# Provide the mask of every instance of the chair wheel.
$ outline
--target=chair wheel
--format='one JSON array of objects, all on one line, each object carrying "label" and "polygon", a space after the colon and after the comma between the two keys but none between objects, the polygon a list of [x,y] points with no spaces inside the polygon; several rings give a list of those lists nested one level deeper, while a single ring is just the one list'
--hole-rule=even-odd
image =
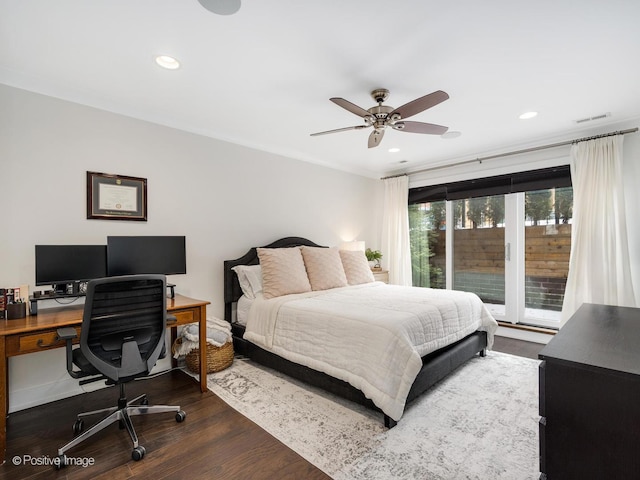
[{"label": "chair wheel", "polygon": [[175,416],[176,422],[180,423],[184,421],[186,418],[186,413],[183,411],[181,410],[177,412]]},{"label": "chair wheel", "polygon": [[74,423],[73,427],[73,431],[74,435],[76,435],[82,432],[84,425],[84,421],[81,419],[77,419]]},{"label": "chair wheel", "polygon": [[135,461],[140,461],[144,456],[146,452],[145,448],[143,446],[139,445],[140,446],[135,447],[132,452],[132,459]]},{"label": "chair wheel", "polygon": [[55,470],[59,470],[67,466],[67,460],[66,455],[63,454],[56,457],[56,461],[54,462]]}]

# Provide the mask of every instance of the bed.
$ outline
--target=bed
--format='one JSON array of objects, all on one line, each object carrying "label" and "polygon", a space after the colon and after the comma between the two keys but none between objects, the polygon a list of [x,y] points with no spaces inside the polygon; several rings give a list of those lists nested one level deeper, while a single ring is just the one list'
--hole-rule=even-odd
[{"label": "bed", "polygon": [[[225,319],[231,323],[235,351],[261,364],[339,396],[381,412],[386,427],[392,428],[401,417],[405,406],[474,356],[485,356],[487,348],[491,346],[497,323],[475,295],[461,292],[394,286],[375,282],[316,289],[319,281],[317,277],[312,289],[279,295],[274,298],[264,298],[260,295],[246,302],[247,279],[244,275],[241,287],[237,272],[246,267],[259,265],[262,254],[262,269],[269,267],[266,254],[294,253],[296,247],[306,254],[322,253],[326,257],[332,250],[300,237],[286,237],[265,246],[252,248],[242,257],[224,262],[224,287]],[[425,313],[417,310],[417,304],[426,302],[423,297],[442,303],[452,304],[447,313],[451,327],[445,322],[438,323],[437,336],[423,338],[414,333],[420,322],[432,324],[433,308]],[[396,327],[395,317],[408,317],[410,325],[408,332],[389,330]],[[387,299],[399,295],[401,307],[376,309],[376,304],[386,305]],[[419,346],[410,351],[403,344],[407,335]],[[322,315],[322,321],[305,319],[312,309],[316,315]],[[361,370],[364,364],[370,365],[377,377]],[[316,350],[320,358],[306,358],[309,349]],[[306,263],[307,271],[312,281],[313,264]],[[388,351],[401,358],[389,357]],[[413,301],[413,295],[418,295],[420,300]],[[375,344],[376,351],[367,347]],[[322,340],[329,342],[320,347]]]}]

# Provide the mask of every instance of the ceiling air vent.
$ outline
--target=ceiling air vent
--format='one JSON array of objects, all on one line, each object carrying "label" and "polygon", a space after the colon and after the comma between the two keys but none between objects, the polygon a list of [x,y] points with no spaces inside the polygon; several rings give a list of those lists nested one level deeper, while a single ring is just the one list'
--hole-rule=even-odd
[{"label": "ceiling air vent", "polygon": [[610,111],[606,113],[594,116],[576,120],[575,121],[576,124],[579,124],[592,121],[603,119],[611,116],[611,115]]}]

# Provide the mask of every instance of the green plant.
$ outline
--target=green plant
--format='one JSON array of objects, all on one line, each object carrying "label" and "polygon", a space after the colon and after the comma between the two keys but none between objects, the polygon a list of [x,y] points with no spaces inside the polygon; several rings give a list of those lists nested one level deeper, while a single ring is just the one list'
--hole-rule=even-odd
[{"label": "green plant", "polygon": [[382,257],[382,255],[380,251],[376,250],[372,250],[368,247],[365,252],[368,261],[379,261]]}]

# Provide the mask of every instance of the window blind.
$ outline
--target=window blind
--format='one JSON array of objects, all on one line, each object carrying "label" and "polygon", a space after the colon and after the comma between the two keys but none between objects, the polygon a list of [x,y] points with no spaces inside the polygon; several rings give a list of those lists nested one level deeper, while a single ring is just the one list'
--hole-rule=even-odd
[{"label": "window blind", "polygon": [[572,185],[569,165],[561,166],[482,178],[414,188],[409,190],[409,205],[414,204],[446,200],[455,200],[478,197],[539,190],[554,188],[570,187]]}]

